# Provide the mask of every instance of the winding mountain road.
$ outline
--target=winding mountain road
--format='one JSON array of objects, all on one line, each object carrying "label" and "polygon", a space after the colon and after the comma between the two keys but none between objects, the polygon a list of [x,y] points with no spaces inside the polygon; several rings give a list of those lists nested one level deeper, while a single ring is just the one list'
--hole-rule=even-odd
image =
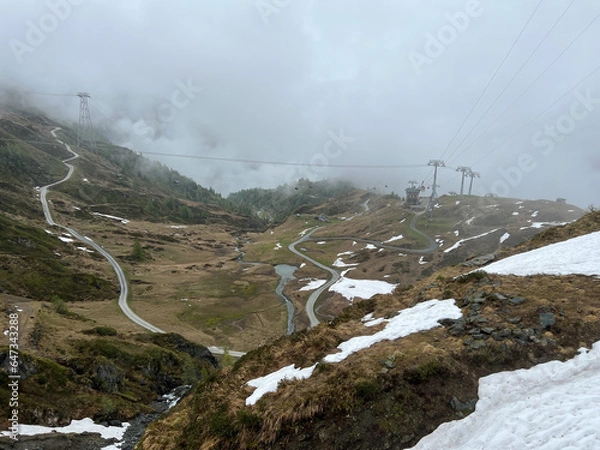
[{"label": "winding mountain road", "polygon": [[47,198],[48,189],[69,180],[73,173],[75,167],[67,162],[80,157],[77,153],[73,151],[69,145],[62,141],[56,136],[56,132],[62,128],[58,127],[51,131],[52,136],[70,152],[73,156],[62,161],[69,169],[67,175],[61,180],[42,187],[40,190],[40,197],[46,221],[51,226],[55,226],[64,230],[83,243],[92,247],[110,263],[116,274],[120,285],[119,306],[125,315],[133,322],[150,331],[158,333],[166,333],[163,330],[155,326],[144,320],[132,311],[127,302],[128,292],[128,284],[124,273],[121,267],[115,259],[103,247],[96,243],[88,237],[80,234],[75,229],[58,224],[53,220]]},{"label": "winding mountain road", "polygon": [[[74,170],[74,166],[67,163],[79,157],[77,153],[73,151],[69,145],[62,141],[56,136],[56,132],[62,128],[58,127],[52,130],[51,133],[55,140],[64,146],[73,156],[62,161],[69,169],[67,174],[63,179],[40,188],[40,197],[46,221],[50,226],[54,226],[62,229],[66,231],[78,240],[92,247],[110,263],[114,270],[118,278],[120,286],[120,292],[118,304],[122,311],[130,320],[149,331],[157,333],[165,333],[165,331],[155,326],[138,316],[130,307],[127,302],[128,294],[128,284],[124,273],[121,267],[114,257],[107,252],[103,247],[96,243],[88,237],[82,235],[72,228],[58,224],[53,220],[47,198],[48,190],[70,179]],[[207,347],[211,353],[221,355],[225,354],[225,349],[219,347],[212,346]],[[246,354],[243,352],[231,350],[226,352],[232,356],[238,358]]]},{"label": "winding mountain road", "polygon": [[433,252],[438,246],[434,239],[424,233],[416,228],[415,224],[417,220],[423,213],[419,213],[414,215],[409,225],[410,229],[426,239],[428,242],[428,246],[423,249],[416,249],[397,246],[385,243],[385,242],[350,236],[326,236],[315,238],[309,238],[304,240],[313,241],[320,240],[318,241],[339,240],[351,240],[359,242],[369,243],[381,248],[386,248],[409,253],[424,254]]},{"label": "winding mountain road", "polygon": [[297,250],[295,246],[305,241],[309,240],[312,234],[323,227],[319,227],[314,229],[296,241],[288,245],[288,249],[293,253],[308,261],[314,265],[328,272],[332,275],[331,279],[326,283],[321,286],[310,295],[306,305],[306,310],[310,323],[310,327],[313,327],[319,324],[320,322],[316,316],[314,307],[319,296],[328,288],[340,279],[340,273],[336,270],[322,264],[310,257]]},{"label": "winding mountain road", "polygon": [[[428,246],[423,249],[415,249],[396,246],[384,243],[384,242],[349,236],[336,236],[312,238],[311,234],[324,227],[319,227],[312,230],[304,236],[288,246],[290,251],[320,268],[329,272],[332,276],[330,280],[312,293],[309,298],[306,305],[306,310],[310,323],[310,327],[317,326],[320,322],[316,316],[315,305],[320,295],[327,289],[340,279],[340,273],[336,270],[322,264],[312,258],[297,250],[295,246],[306,241],[351,240],[361,242],[369,243],[382,248],[386,248],[408,253],[424,254],[433,252],[437,247],[435,240],[416,228],[415,223],[422,213],[414,215],[408,227],[428,241]],[[365,213],[369,211],[368,200],[362,204],[365,209]]]}]

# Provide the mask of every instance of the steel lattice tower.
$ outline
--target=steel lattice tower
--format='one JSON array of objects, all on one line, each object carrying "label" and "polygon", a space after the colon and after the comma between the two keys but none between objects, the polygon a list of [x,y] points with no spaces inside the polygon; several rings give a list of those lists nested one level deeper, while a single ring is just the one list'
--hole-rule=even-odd
[{"label": "steel lattice tower", "polygon": [[76,95],[80,98],[79,125],[77,135],[77,146],[80,147],[86,143],[89,149],[94,149],[96,148],[92,132],[92,126],[89,108],[88,100],[90,97],[89,93],[85,92],[80,92]]},{"label": "steel lattice tower", "polygon": [[470,175],[471,171],[471,167],[460,166],[456,168],[457,173],[458,172],[462,172],[461,181],[460,196],[463,197],[464,191],[464,183],[465,177]]},{"label": "steel lattice tower", "polygon": [[480,178],[480,174],[477,172],[469,171],[468,175],[471,179],[470,178],[470,183],[469,188],[468,195],[471,195],[473,184],[473,183],[474,178]]},{"label": "steel lattice tower", "polygon": [[437,179],[438,167],[445,167],[445,163],[441,160],[430,160],[427,166],[434,166],[434,177],[433,181],[432,192],[429,202],[428,206],[429,216],[431,218],[433,212],[433,208],[434,202],[438,197],[437,192]]}]

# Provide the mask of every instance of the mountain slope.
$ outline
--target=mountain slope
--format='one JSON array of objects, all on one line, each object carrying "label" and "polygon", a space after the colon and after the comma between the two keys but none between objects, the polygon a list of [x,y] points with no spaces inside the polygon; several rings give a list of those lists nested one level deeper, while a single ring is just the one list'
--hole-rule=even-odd
[{"label": "mountain slope", "polygon": [[[476,404],[478,378],[498,371],[529,367],[551,360],[565,360],[573,357],[581,346],[589,347],[600,338],[600,330],[597,325],[600,312],[600,287],[596,278],[581,275],[517,277],[478,273],[464,275],[465,268],[450,267],[404,291],[358,303],[348,308],[332,323],[282,339],[248,354],[217,380],[200,385],[192,395],[165,418],[151,426],[139,449],[203,448],[364,449],[405,448],[412,446],[442,423],[471,413]],[[442,326],[397,340],[380,342],[337,363],[322,362],[324,357],[335,352],[335,347],[354,336],[373,334],[373,328],[365,327],[361,319],[368,314],[375,318],[390,317],[421,302],[438,298],[454,298],[464,318],[444,320]],[[282,381],[275,393],[265,395],[254,406],[246,406],[246,399],[254,392],[246,383],[292,364],[301,369],[316,364],[316,368],[309,379]],[[590,213],[578,222],[560,228],[562,234],[600,230],[600,213]]]}]

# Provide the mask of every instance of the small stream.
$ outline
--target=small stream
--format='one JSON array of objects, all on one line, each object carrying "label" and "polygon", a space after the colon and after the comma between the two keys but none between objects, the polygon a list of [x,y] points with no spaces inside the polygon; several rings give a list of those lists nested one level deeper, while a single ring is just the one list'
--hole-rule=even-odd
[{"label": "small stream", "polygon": [[295,308],[291,299],[283,292],[287,283],[296,278],[292,275],[298,268],[294,266],[286,264],[279,264],[274,266],[276,272],[281,278],[275,290],[275,291],[284,302],[288,311],[288,316],[287,335],[292,334],[295,330],[294,322],[295,312]]},{"label": "small stream", "polygon": [[[287,335],[292,334],[295,330],[294,320],[295,314],[295,308],[290,298],[284,294],[284,290],[287,283],[296,278],[292,275],[298,268],[298,267],[286,264],[279,264],[274,266],[276,272],[281,278],[275,290],[276,294],[279,296],[286,306],[288,313]],[[238,247],[235,247],[235,251],[240,253],[238,259],[238,263],[249,266],[253,266],[263,264],[256,262],[247,262],[243,260],[245,253],[240,251]]]}]

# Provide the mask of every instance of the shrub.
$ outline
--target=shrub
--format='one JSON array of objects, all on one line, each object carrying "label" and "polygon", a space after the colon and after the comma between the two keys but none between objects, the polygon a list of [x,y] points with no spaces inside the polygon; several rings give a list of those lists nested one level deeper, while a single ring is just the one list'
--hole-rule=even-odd
[{"label": "shrub", "polygon": [[99,326],[92,329],[84,331],[85,334],[95,334],[101,336],[116,336],[117,334],[117,330],[111,327],[105,326]]}]

